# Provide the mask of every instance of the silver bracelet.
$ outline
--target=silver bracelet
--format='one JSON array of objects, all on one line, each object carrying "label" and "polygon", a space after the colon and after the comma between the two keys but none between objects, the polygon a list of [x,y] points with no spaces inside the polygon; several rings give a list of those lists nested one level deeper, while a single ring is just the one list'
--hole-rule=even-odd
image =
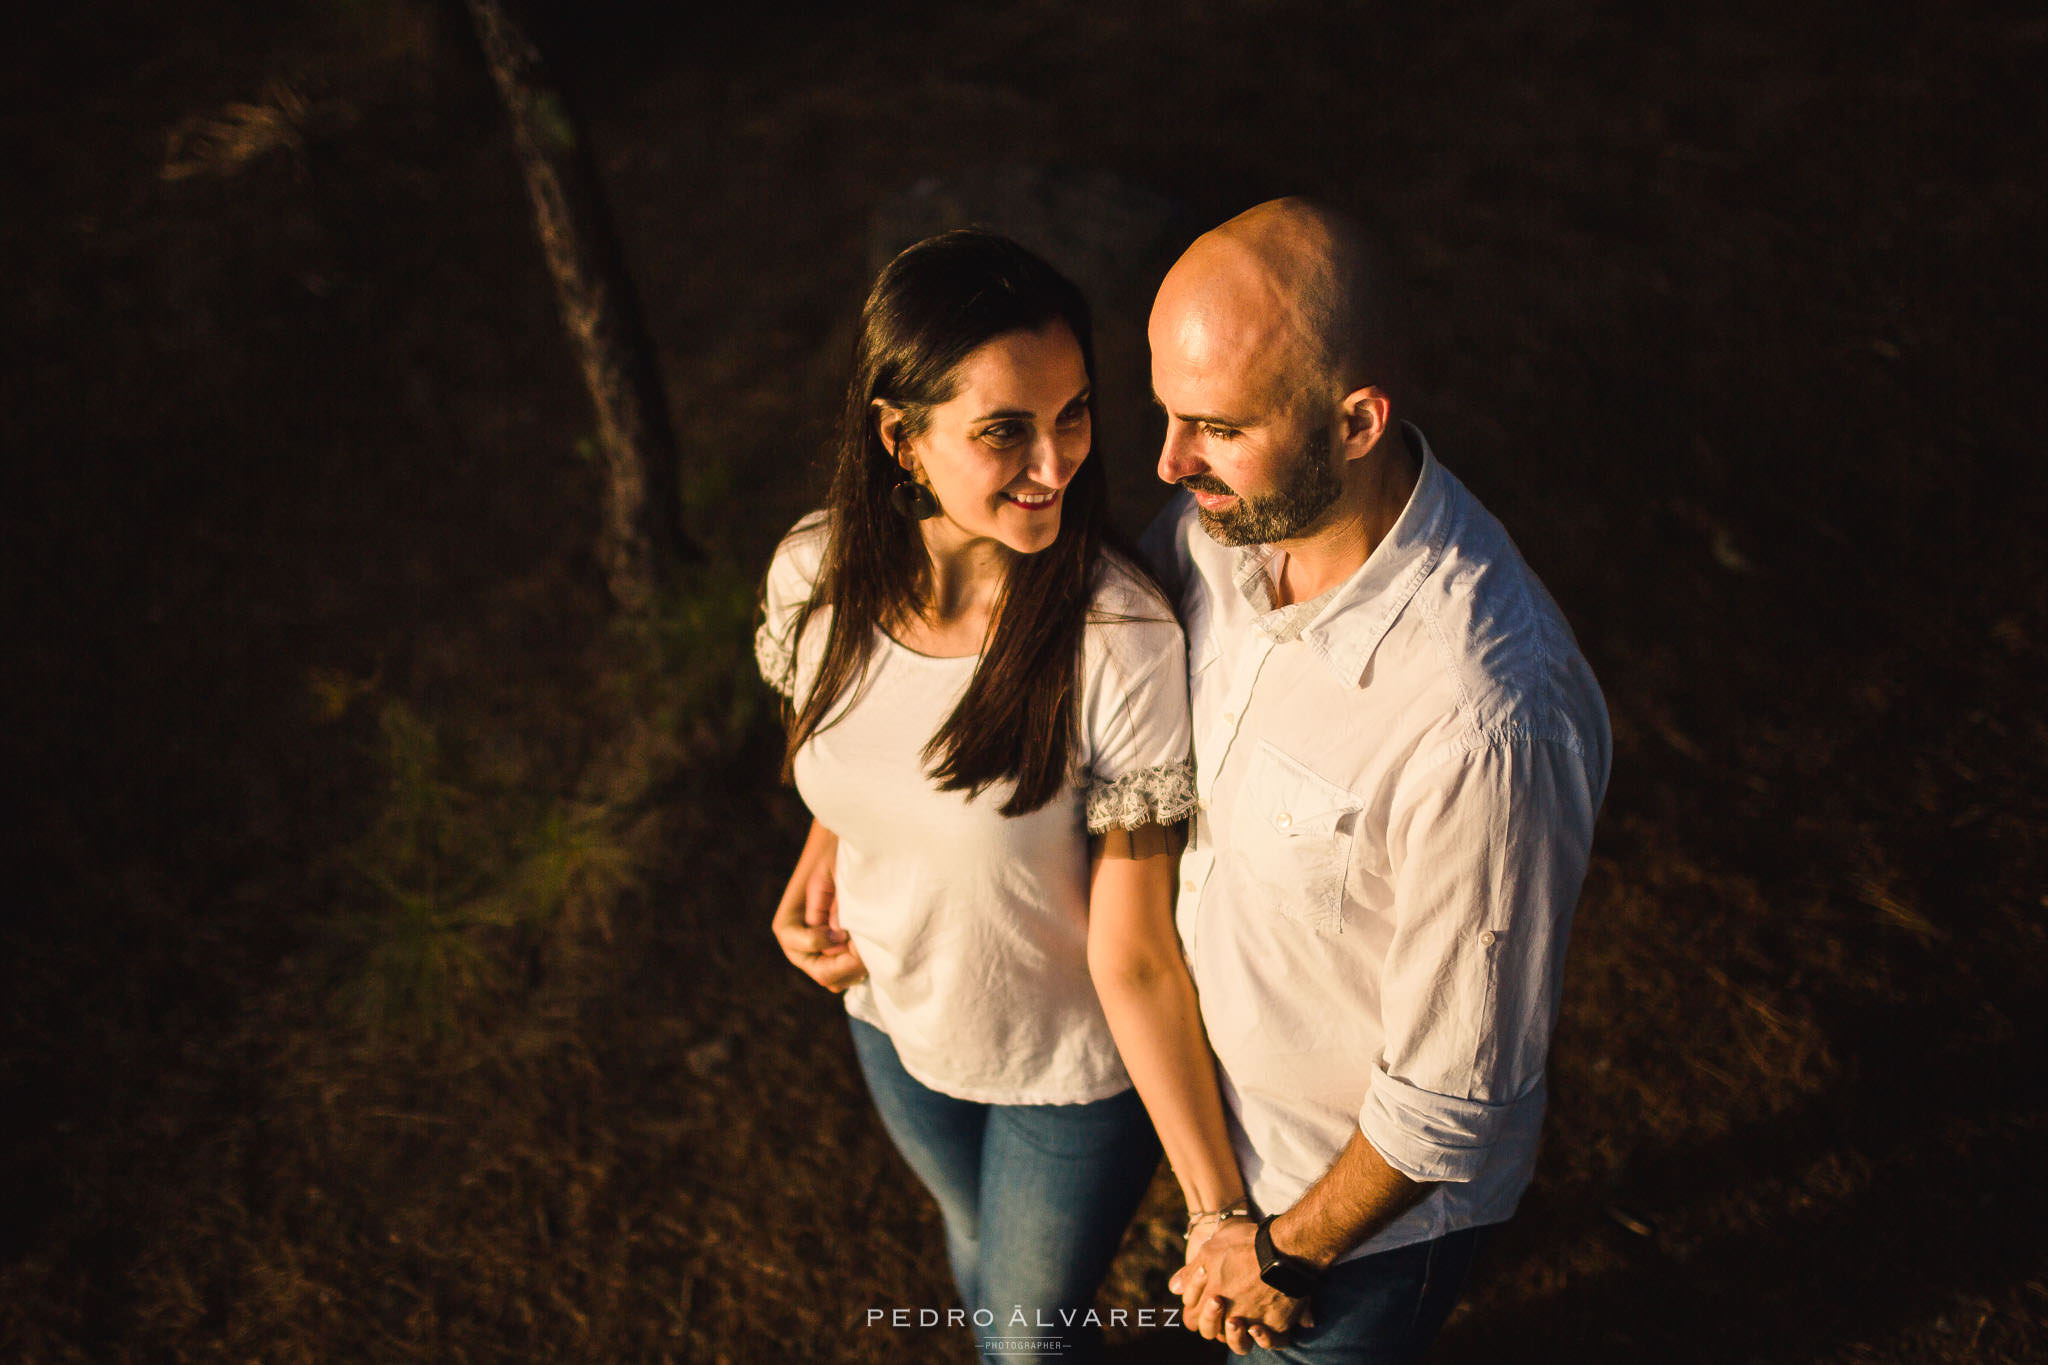
[{"label": "silver bracelet", "polygon": [[1190,1238],[1195,1230],[1211,1222],[1220,1223],[1251,1216],[1251,1206],[1247,1196],[1221,1209],[1200,1211],[1189,1214],[1186,1236]]}]

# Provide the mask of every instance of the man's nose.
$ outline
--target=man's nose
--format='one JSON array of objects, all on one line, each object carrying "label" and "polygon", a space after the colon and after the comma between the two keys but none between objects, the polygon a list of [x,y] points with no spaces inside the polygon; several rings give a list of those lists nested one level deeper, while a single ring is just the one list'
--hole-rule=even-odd
[{"label": "man's nose", "polygon": [[1165,482],[1175,483],[1188,476],[1205,472],[1208,466],[1197,457],[1192,448],[1192,432],[1183,424],[1169,419],[1157,467],[1158,476]]}]

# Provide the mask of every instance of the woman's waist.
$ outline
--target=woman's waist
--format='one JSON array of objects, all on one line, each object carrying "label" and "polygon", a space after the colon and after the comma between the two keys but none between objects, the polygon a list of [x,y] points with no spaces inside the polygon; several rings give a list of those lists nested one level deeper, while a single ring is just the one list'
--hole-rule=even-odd
[{"label": "woman's waist", "polygon": [[1013,978],[997,982],[914,982],[872,975],[846,997],[849,1014],[888,1033],[907,1071],[926,1086],[961,1099],[1000,1104],[1066,1104],[1090,1102],[1127,1089],[1130,1082],[1093,990],[1084,982],[1062,990],[1046,991],[1045,983]]},{"label": "woman's waist", "polygon": [[1085,899],[1050,896],[1037,898],[955,894],[932,899],[870,891],[842,877],[838,886],[837,924],[854,938],[872,973],[940,979],[951,977],[1086,981],[1087,913]]}]

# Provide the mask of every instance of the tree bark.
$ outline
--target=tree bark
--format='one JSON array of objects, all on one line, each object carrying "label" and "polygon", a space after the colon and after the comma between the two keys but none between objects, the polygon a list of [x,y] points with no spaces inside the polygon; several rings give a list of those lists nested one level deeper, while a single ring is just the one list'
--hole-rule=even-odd
[{"label": "tree bark", "polygon": [[595,409],[598,441],[607,476],[603,524],[597,552],[614,601],[627,612],[647,609],[677,558],[689,550],[680,523],[676,449],[661,381],[602,202],[592,161],[562,98],[508,0],[465,0],[508,115],[558,302]]}]

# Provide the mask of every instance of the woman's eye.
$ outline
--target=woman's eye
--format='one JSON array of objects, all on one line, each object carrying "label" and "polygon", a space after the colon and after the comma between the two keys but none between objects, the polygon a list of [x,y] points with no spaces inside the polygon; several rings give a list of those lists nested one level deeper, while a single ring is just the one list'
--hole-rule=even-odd
[{"label": "woman's eye", "polygon": [[1088,411],[1085,404],[1076,404],[1061,412],[1058,419],[1059,424],[1064,427],[1072,427],[1087,419]]},{"label": "woman's eye", "polygon": [[1012,445],[1025,437],[1024,424],[1015,422],[1001,422],[986,428],[981,435],[981,439],[994,446],[1001,447]]}]

